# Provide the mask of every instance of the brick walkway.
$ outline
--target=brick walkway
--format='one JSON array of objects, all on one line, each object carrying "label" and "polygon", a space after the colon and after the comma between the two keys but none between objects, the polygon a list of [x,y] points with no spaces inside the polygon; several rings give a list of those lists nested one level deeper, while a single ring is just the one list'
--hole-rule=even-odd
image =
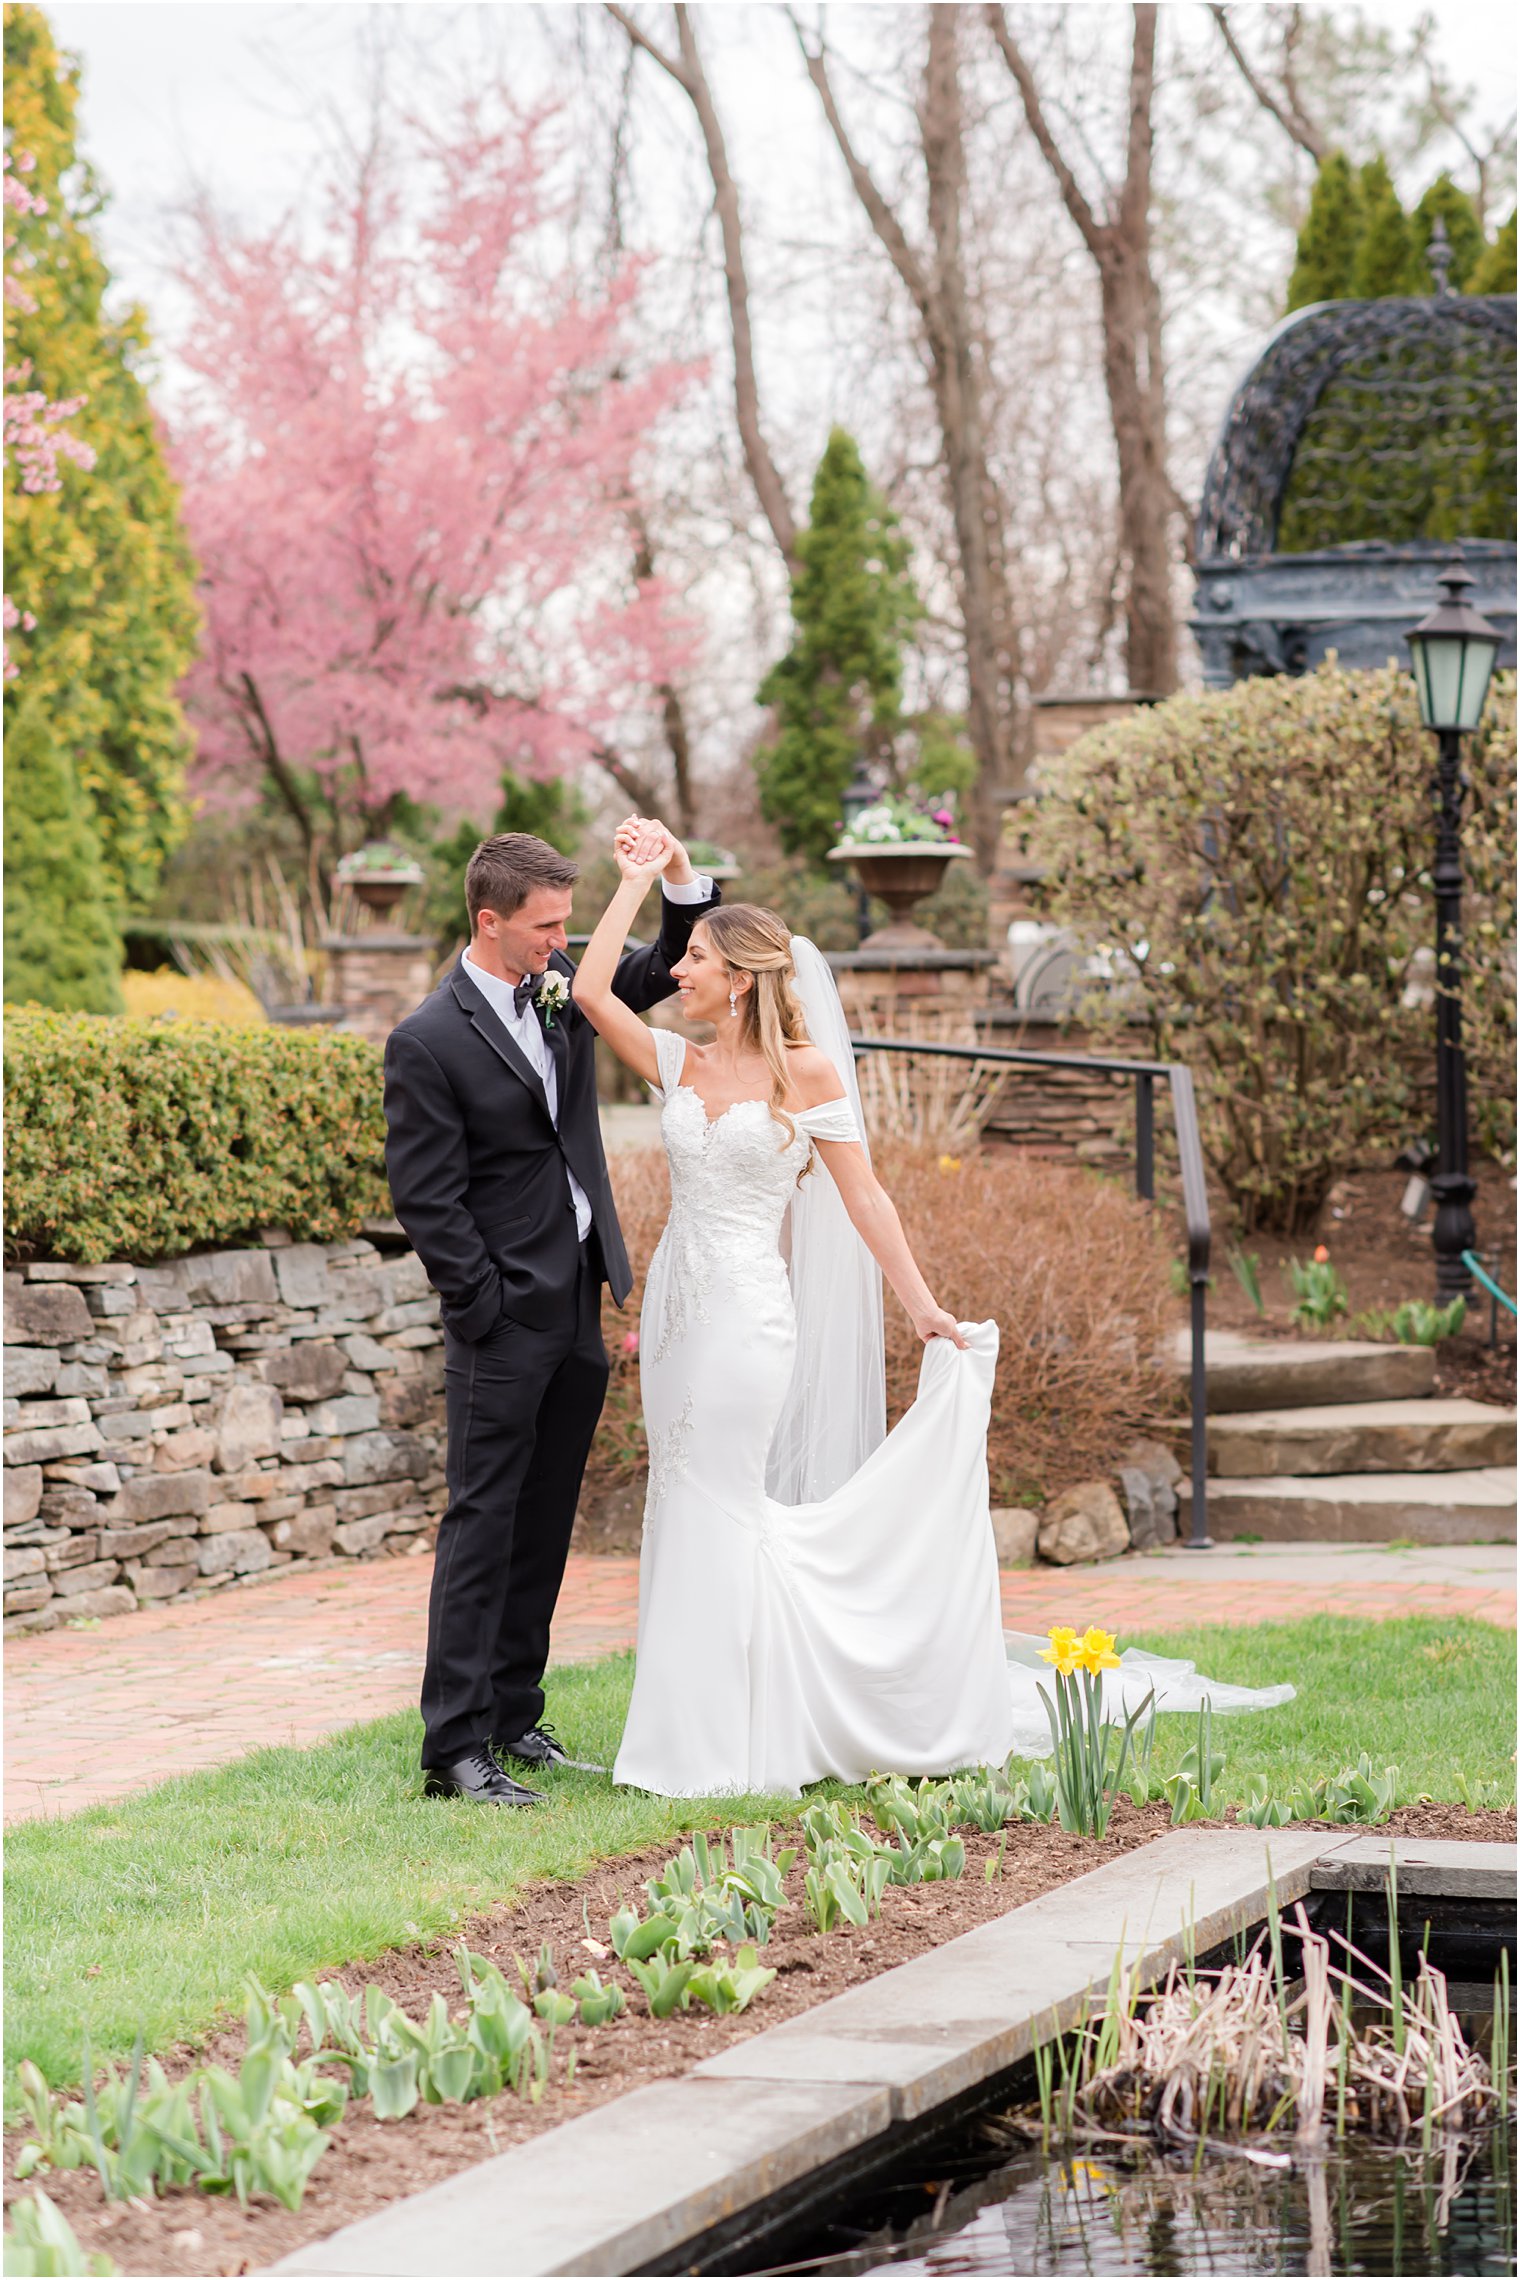
[{"label": "brick walkway", "polygon": [[[6,1647],[5,1812],[13,1820],[109,1801],[177,1773],[227,1761],[257,1746],[306,1742],[415,1702],[420,1675],[431,1559],[423,1555],[275,1577],[195,1603],[102,1620],[94,1627],[13,1639]],[[1400,1551],[1265,1546],[1131,1559],[1083,1569],[1003,1572],[1003,1605],[1009,1628],[1043,1632],[1051,1622],[1101,1623],[1121,1633],[1215,1622],[1255,1622],[1325,1613],[1383,1617],[1411,1612],[1470,1616],[1515,1625],[1514,1551],[1503,1546]],[[633,1558],[572,1558],[555,1626],[553,1652],[558,1661],[590,1659],[635,1640],[637,1563]]]}]

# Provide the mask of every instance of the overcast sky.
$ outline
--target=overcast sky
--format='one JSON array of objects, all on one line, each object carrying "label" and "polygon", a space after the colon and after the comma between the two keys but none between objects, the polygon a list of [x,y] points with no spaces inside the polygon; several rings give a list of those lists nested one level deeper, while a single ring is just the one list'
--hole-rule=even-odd
[{"label": "overcast sky", "polygon": [[[267,218],[283,209],[313,154],[312,99],[356,82],[365,22],[376,11],[364,0],[60,0],[46,8],[59,38],[83,60],[82,142],[113,198],[103,231],[108,258],[125,289],[153,310],[164,290],[165,216],[195,176],[248,219]],[[1495,124],[1513,110],[1515,98],[1514,10],[1501,0],[1434,0],[1440,50],[1454,75],[1477,88]],[[523,8],[488,0],[473,8],[453,0],[389,0],[379,12],[405,17],[411,35],[467,56],[476,43],[488,43],[536,76],[545,51]],[[754,81],[725,84],[721,92],[738,140],[764,120],[773,153],[785,147],[792,122],[816,144],[816,124],[801,86],[796,111],[770,72]],[[1406,30],[1422,11],[1416,0],[1368,0],[1362,12]],[[578,7],[565,3],[530,13],[572,26]],[[742,0],[698,0],[707,14],[730,13]]]},{"label": "overcast sky", "polygon": [[[176,374],[173,345],[185,305],[172,276],[173,216],[197,182],[243,224],[270,224],[293,206],[319,155],[318,110],[359,102],[377,18],[454,82],[502,77],[524,103],[559,93],[584,101],[581,47],[598,56],[596,88],[605,115],[617,93],[599,0],[532,6],[485,0],[41,0],[61,44],[82,59],[81,143],[111,198],[99,234],[121,294],[144,304],[160,359],[159,399],[173,415]],[[842,405],[879,473],[904,444],[897,409],[912,327],[897,308],[898,360],[861,370],[862,341],[887,338],[861,321],[873,293],[895,306],[890,275],[873,254],[852,274],[837,252],[862,227],[781,10],[760,0],[697,0],[711,69],[746,210],[762,389],[786,478],[797,497]],[[1265,266],[1248,256],[1241,275],[1261,273],[1256,301],[1228,309],[1177,302],[1169,316],[1173,444],[1183,485],[1195,485],[1230,388],[1279,302],[1287,240]],[[688,108],[651,64],[640,66],[637,220],[644,244],[668,256],[667,293],[689,289],[695,222],[712,196]],[[1480,90],[1480,113],[1497,128],[1515,107],[1513,7],[1484,0],[1365,0],[1361,12],[1405,34],[1423,12],[1436,18],[1438,56],[1452,79]],[[785,583],[762,540],[755,584],[741,559],[693,595],[718,650],[747,641],[760,659],[775,642]],[[898,134],[909,90],[893,81],[893,49],[912,44],[900,17],[882,38],[843,0],[829,9],[830,35],[854,44],[865,71],[846,86],[854,122],[864,138]],[[716,419],[725,417],[728,336],[714,267],[688,326],[673,318],[670,349],[713,356]],[[1128,11],[1113,0],[1067,0],[1075,8],[1103,7],[1112,23],[1096,40],[1117,66],[1110,94],[1122,94]],[[1063,406],[1066,440],[1079,455],[1085,415],[1096,452],[1108,449],[1095,365],[1087,410]],[[1214,36],[1199,0],[1172,0],[1165,13],[1187,18],[1171,51],[1211,52]],[[1053,241],[1080,270],[1083,256],[1074,234],[1056,229]],[[670,18],[657,0],[632,0],[651,29]],[[596,165],[606,168],[604,115]],[[1235,0],[1242,17],[1260,0]]]}]

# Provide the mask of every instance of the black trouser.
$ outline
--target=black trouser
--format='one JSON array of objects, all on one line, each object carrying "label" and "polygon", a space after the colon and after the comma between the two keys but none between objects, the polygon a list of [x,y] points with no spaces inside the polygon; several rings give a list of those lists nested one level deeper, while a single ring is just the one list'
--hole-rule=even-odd
[{"label": "black trouser", "polygon": [[427,1659],[421,1696],[424,1766],[453,1762],[487,1739],[514,1740],[542,1717],[551,1620],[563,1577],[585,1463],[602,1406],[609,1365],[600,1326],[600,1276],[595,1234],[582,1246],[576,1288],[562,1326],[540,1332],[509,1321],[473,1345],[446,1333],[447,1507],[440,1525],[430,1603]]}]

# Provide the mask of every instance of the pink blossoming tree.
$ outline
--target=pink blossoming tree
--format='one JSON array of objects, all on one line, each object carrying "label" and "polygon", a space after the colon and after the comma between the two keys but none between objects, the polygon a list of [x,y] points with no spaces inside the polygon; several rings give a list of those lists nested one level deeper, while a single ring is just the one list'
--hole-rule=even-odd
[{"label": "pink blossoming tree", "polygon": [[[22,491],[36,495],[60,490],[59,462],[67,458],[87,471],[95,464],[94,448],[67,431],[65,423],[83,407],[83,396],[50,401],[44,392],[30,387],[31,365],[27,359],[4,370],[3,431],[0,452],[6,470],[14,469]],[[29,152],[3,153],[3,202],[7,213],[41,214],[47,211],[47,202],[28,187],[22,177],[32,172],[36,163]],[[8,308],[31,312],[37,303],[8,266],[4,275],[4,302]],[[16,630],[31,631],[36,622],[31,613],[19,610],[7,594],[0,603],[5,636]],[[20,668],[6,644],[0,650],[5,680],[14,679]],[[7,227],[3,250],[8,258],[17,240]]]},{"label": "pink blossoming tree", "polygon": [[200,789],[230,806],[272,791],[294,816],[315,874],[366,831],[384,830],[398,795],[481,816],[493,808],[503,767],[549,776],[599,758],[616,769],[618,743],[681,664],[690,638],[657,581],[636,578],[627,530],[637,460],[686,376],[671,365],[630,377],[627,335],[639,279],[631,266],[595,292],[578,289],[548,183],[547,123],[504,119],[473,101],[440,133],[362,148],[331,178],[316,208],[263,235],[239,235],[204,206],[186,276],[196,307],[184,353],[197,381],[174,442],[188,528],[203,571],[204,646],[186,692],[200,733]]}]

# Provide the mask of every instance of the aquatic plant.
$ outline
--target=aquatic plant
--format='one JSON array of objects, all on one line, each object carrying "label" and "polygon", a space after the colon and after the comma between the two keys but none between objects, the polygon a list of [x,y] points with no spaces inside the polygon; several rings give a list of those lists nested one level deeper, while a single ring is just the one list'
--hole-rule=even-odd
[{"label": "aquatic plant", "polygon": [[[1290,1986],[1275,1902],[1266,1926],[1243,1961],[1209,1973],[1174,1963],[1159,1991],[1143,2000],[1137,1971],[1116,1965],[1102,2011],[1069,2042],[1051,2036],[1035,2053],[1040,2134],[1151,2134],[1171,2144],[1294,2134],[1310,2139],[1332,2123],[1337,2137],[1352,2129],[1393,2144],[1476,2128],[1505,2111],[1509,2098],[1507,2037],[1495,2039],[1493,2068],[1468,2044],[1450,2004],[1445,1977],[1422,1954],[1413,1986],[1402,1984],[1396,1937],[1386,1972],[1340,1934],[1312,1931],[1300,1902],[1293,1911],[1299,1978]],[[1377,2007],[1382,2016],[1358,2022],[1352,2004]],[[1396,1885],[1390,1885],[1390,1921],[1396,1922]]]}]

